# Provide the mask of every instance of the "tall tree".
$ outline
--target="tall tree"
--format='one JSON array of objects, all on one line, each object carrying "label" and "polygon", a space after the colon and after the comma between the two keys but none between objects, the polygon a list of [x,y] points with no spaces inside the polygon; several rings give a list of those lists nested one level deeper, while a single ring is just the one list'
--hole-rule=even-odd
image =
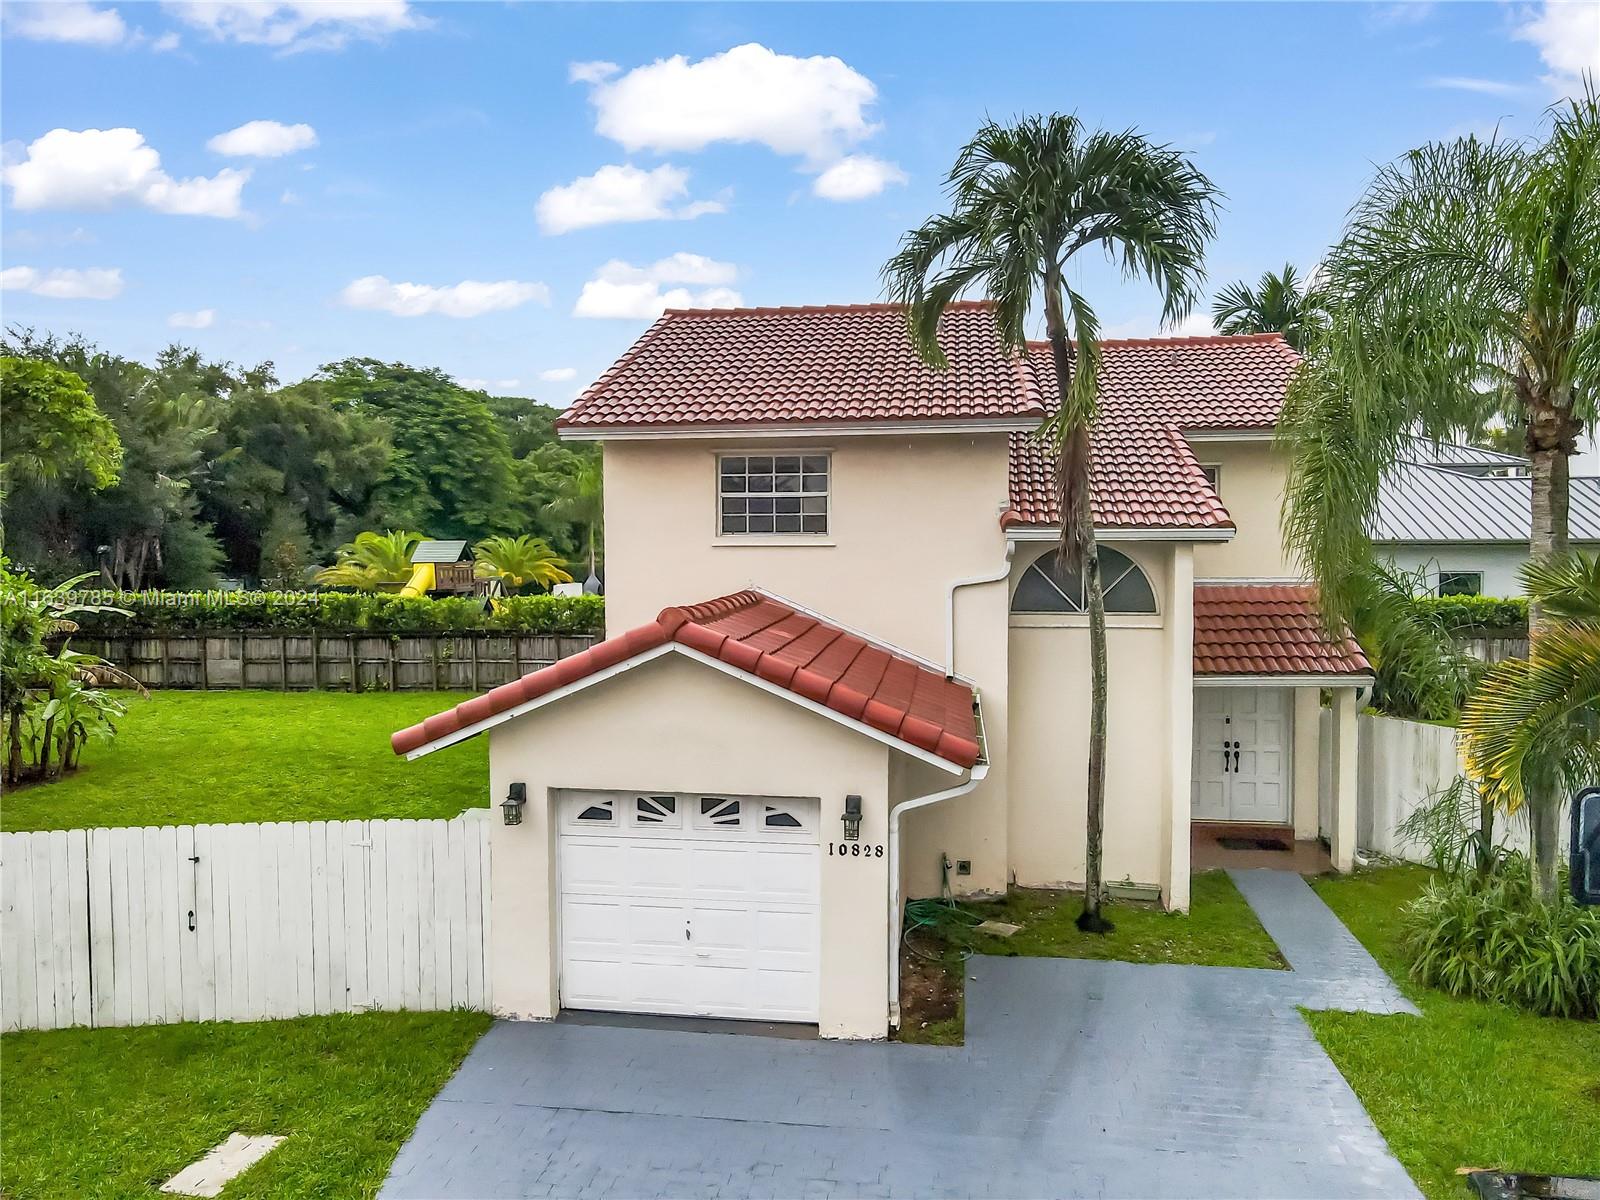
[{"label": "tall tree", "polygon": [[1205,246],[1214,234],[1219,192],[1180,152],[1151,142],[1137,132],[1088,131],[1075,116],[1056,115],[985,124],[960,152],[945,182],[951,209],[906,234],[883,274],[889,296],[907,305],[910,333],[926,362],[945,364],[937,338],[940,317],[951,301],[978,290],[994,302],[1003,343],[1024,354],[1029,310],[1041,304],[1057,385],[1057,409],[1040,431],[1055,449],[1062,528],[1059,561],[1082,572],[1090,617],[1091,703],[1087,787],[1086,896],[1078,927],[1101,933],[1112,928],[1101,912],[1101,866],[1105,776],[1108,672],[1104,598],[1091,502],[1090,441],[1098,406],[1099,322],[1089,299],[1068,282],[1069,265],[1076,254],[1095,249],[1119,264],[1126,277],[1149,281],[1161,296],[1165,323],[1183,318],[1198,300]]},{"label": "tall tree", "polygon": [[[1325,619],[1344,621],[1372,560],[1365,525],[1376,505],[1379,486],[1417,434],[1441,438],[1497,420],[1519,430],[1532,464],[1531,553],[1535,562],[1563,554],[1568,548],[1568,472],[1578,433],[1595,421],[1595,383],[1600,372],[1600,107],[1592,85],[1581,98],[1553,109],[1546,137],[1525,141],[1463,139],[1423,146],[1378,172],[1325,263],[1323,279],[1331,305],[1330,325],[1310,346],[1308,365],[1293,382],[1280,426],[1291,453],[1286,500],[1285,539],[1320,583]],[[1529,787],[1536,895],[1554,897],[1560,794],[1548,787]],[[1537,595],[1529,613],[1535,660],[1547,625]]]},{"label": "tall tree", "polygon": [[1280,273],[1266,271],[1254,287],[1242,280],[1228,285],[1216,294],[1212,309],[1213,321],[1222,334],[1281,333],[1294,350],[1303,351],[1325,322],[1325,295],[1312,281],[1301,281],[1292,264],[1286,264]]},{"label": "tall tree", "polygon": [[50,362],[0,356],[0,448],[0,487],[14,479],[83,481],[98,491],[117,482],[123,455],[122,445],[110,420],[101,412],[81,377]]},{"label": "tall tree", "polygon": [[544,507],[545,511],[556,519],[581,527],[584,532],[591,581],[597,578],[597,555],[604,515],[603,480],[602,462],[598,456],[591,455],[577,460],[574,468],[556,477],[557,487],[556,494]]},{"label": "tall tree", "polygon": [[389,427],[394,452],[374,490],[372,515],[385,524],[430,530],[431,536],[469,538],[487,533],[512,532],[519,525],[509,441],[482,393],[465,390],[441,371],[354,357],[325,367],[319,374],[336,404],[352,414],[381,418]]}]

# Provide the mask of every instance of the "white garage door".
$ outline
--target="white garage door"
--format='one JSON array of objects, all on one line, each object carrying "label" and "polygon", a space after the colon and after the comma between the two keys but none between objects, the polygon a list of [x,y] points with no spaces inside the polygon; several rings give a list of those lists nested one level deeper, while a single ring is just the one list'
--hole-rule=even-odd
[{"label": "white garage door", "polygon": [[664,793],[567,792],[558,800],[562,1004],[574,1008],[801,1022],[817,1021],[820,935],[818,801],[804,799]]}]

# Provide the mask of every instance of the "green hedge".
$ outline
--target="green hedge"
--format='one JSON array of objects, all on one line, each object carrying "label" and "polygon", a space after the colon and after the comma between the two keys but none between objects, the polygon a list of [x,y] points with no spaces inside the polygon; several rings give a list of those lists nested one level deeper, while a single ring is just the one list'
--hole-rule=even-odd
[{"label": "green hedge", "polygon": [[405,632],[421,632],[487,629],[539,634],[600,634],[604,624],[604,600],[598,596],[573,597],[537,595],[506,598],[495,612],[485,612],[482,600],[468,597],[430,598],[347,592],[146,592],[135,593],[85,592],[77,594],[82,602],[116,606],[133,614],[87,613],[74,617],[83,632],[94,634],[144,630],[173,632],[234,629]]},{"label": "green hedge", "polygon": [[1527,625],[1527,601],[1524,597],[1503,598],[1469,595],[1418,598],[1415,603],[1422,612],[1433,615],[1448,631],[1456,633],[1525,633]]}]

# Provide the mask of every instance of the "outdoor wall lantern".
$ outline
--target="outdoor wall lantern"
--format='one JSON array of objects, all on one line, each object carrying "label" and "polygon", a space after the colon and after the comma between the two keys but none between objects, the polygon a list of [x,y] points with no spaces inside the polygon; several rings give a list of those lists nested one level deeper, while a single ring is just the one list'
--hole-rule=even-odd
[{"label": "outdoor wall lantern", "polygon": [[850,841],[858,840],[862,815],[862,797],[858,795],[847,795],[845,799],[845,805],[842,817],[845,840]]},{"label": "outdoor wall lantern", "polygon": [[508,794],[502,805],[504,825],[515,826],[520,824],[522,819],[522,811],[526,801],[526,784],[522,782],[512,782],[509,786]]}]

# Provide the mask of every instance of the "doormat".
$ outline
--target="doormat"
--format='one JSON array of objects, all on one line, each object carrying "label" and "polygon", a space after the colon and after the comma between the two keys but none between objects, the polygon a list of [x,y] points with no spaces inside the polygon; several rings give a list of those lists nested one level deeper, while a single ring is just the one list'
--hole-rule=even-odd
[{"label": "doormat", "polygon": [[1600,1177],[1571,1177],[1497,1172],[1493,1171],[1462,1169],[1473,1191],[1485,1200],[1600,1200]]},{"label": "doormat", "polygon": [[1292,852],[1293,848],[1292,843],[1285,838],[1273,836],[1222,836],[1217,839],[1219,845],[1230,850],[1257,850],[1287,852]]}]

